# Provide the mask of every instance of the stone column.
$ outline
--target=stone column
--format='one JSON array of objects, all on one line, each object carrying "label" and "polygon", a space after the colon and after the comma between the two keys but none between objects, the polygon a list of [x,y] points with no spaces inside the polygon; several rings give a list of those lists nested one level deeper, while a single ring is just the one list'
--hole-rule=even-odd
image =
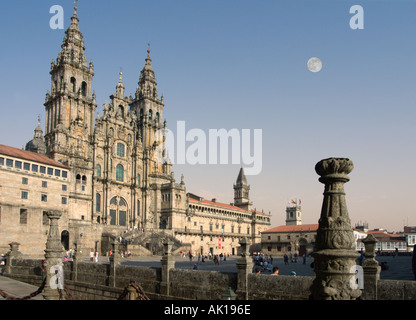
[{"label": "stone column", "polygon": [[82,252],[81,242],[77,242],[75,243],[74,244],[73,262],[72,265],[72,279],[73,281],[77,281],[78,279],[78,273],[77,275],[78,268],[78,264],[80,260],[82,262],[83,257]]},{"label": "stone column", "polygon": [[377,300],[377,287],[380,276],[381,268],[375,258],[375,252],[377,240],[371,233],[363,240],[365,247],[364,260],[362,264],[364,275],[364,287],[362,297],[365,300]]},{"label": "stone column", "polygon": [[12,274],[12,268],[13,260],[22,256],[22,254],[19,250],[19,248],[20,244],[16,242],[11,242],[10,244],[9,242],[10,250],[6,255],[6,263],[4,272],[8,274]]},{"label": "stone column", "polygon": [[116,272],[117,268],[120,264],[121,263],[120,246],[116,239],[115,238],[112,244],[112,254],[109,258],[110,264],[109,286],[114,287],[116,287]]},{"label": "stone column", "polygon": [[358,254],[355,250],[355,240],[347,208],[344,189],[344,184],[349,181],[348,175],[353,169],[353,163],[349,159],[341,158],[331,158],[319,161],[316,165],[315,170],[322,177],[318,180],[325,185],[324,197],[317,235],[316,242],[316,251],[313,255],[314,259],[315,278],[311,287],[311,298],[317,300],[349,300],[358,298],[361,294],[360,290],[351,286],[351,282],[356,273],[356,261]]},{"label": "stone column", "polygon": [[[47,214],[50,221],[50,227],[46,244],[45,255],[46,285],[45,286],[43,296],[45,300],[60,300],[60,295],[58,291],[59,287],[57,285],[55,281],[60,275],[56,273],[59,268],[53,268],[60,266],[62,272],[62,265],[63,253],[59,230],[58,221],[62,214],[60,211],[48,211]],[[63,281],[63,275],[61,275],[61,278]]]},{"label": "stone column", "polygon": [[172,240],[169,239],[164,242],[164,254],[161,260],[162,271],[161,272],[161,278],[162,276],[160,287],[160,293],[168,296],[170,293],[170,275],[169,277],[170,270],[174,268],[175,264],[174,258],[172,255],[172,250],[173,244],[174,244]]},{"label": "stone column", "polygon": [[236,292],[238,300],[248,300],[248,275],[252,273],[253,267],[253,262],[250,256],[249,252],[249,248],[251,243],[247,237],[245,237],[239,241],[241,248],[240,258],[238,259],[236,264],[237,266],[237,288]]}]

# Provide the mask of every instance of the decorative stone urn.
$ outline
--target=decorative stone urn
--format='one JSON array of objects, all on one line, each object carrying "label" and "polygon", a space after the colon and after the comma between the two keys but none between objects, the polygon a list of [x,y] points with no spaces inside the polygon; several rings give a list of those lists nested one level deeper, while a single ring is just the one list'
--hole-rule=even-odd
[{"label": "decorative stone urn", "polygon": [[359,256],[355,249],[355,240],[352,229],[345,199],[344,184],[349,181],[348,175],[353,169],[353,164],[351,160],[344,158],[331,158],[322,160],[316,164],[315,170],[320,177],[319,181],[325,185],[323,204],[317,232],[316,245],[316,251],[311,255],[315,258],[314,267],[316,276],[311,287],[311,299],[322,300],[349,300],[358,298],[361,294],[361,290],[354,288],[351,284],[351,280],[356,274],[356,260]]}]

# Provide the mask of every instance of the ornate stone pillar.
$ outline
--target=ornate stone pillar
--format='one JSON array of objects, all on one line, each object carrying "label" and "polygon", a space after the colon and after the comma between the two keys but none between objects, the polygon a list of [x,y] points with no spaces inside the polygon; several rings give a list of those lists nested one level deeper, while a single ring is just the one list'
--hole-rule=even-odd
[{"label": "ornate stone pillar", "polygon": [[239,300],[248,300],[248,274],[252,273],[253,267],[253,262],[250,256],[249,251],[250,244],[249,238],[245,237],[239,241],[241,248],[240,258],[238,259],[236,264],[237,266],[237,288],[236,293]]},{"label": "ornate stone pillar", "polygon": [[318,180],[325,185],[323,204],[317,232],[316,247],[316,251],[313,255],[314,259],[315,278],[311,287],[311,298],[318,300],[349,300],[358,298],[361,294],[361,290],[351,287],[351,280],[356,274],[356,261],[358,254],[355,250],[355,239],[353,233],[345,199],[344,184],[349,181],[348,175],[353,169],[353,163],[349,159],[343,158],[331,158],[319,161],[316,165],[315,170],[322,177]]},{"label": "ornate stone pillar", "polygon": [[162,276],[160,287],[160,293],[164,295],[169,295],[170,293],[170,278],[169,276],[170,270],[174,268],[175,264],[174,258],[172,255],[172,248],[174,243],[169,239],[163,244],[164,246],[164,254],[161,260],[162,271],[161,272],[161,278]]},{"label": "ornate stone pillar", "polygon": [[[63,249],[62,248],[61,239],[59,231],[58,222],[62,214],[60,211],[48,211],[47,214],[50,221],[50,227],[46,244],[45,255],[46,282],[43,295],[45,300],[60,300],[60,295],[57,289],[59,289],[59,283],[55,283],[57,279],[63,281],[63,273],[59,274],[62,270]],[[63,286],[63,282],[60,285]]]},{"label": "ornate stone pillar", "polygon": [[12,274],[12,269],[13,261],[15,258],[19,258],[23,255],[22,254],[19,250],[19,248],[20,244],[16,242],[11,242],[10,244],[9,242],[10,250],[6,255],[6,260],[5,271],[3,271],[7,274]]},{"label": "ornate stone pillar", "polygon": [[378,262],[375,259],[375,249],[377,241],[375,237],[370,233],[363,241],[365,247],[364,260],[362,264],[364,275],[364,287],[362,297],[365,300],[377,300],[377,285],[380,278],[381,267],[380,267]]}]

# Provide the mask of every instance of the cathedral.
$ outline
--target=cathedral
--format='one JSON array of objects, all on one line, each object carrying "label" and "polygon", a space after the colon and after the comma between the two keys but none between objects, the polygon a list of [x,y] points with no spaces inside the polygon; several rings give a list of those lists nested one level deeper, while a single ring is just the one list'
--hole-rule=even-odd
[{"label": "cathedral", "polygon": [[38,123],[32,140],[28,142],[24,151],[0,144],[0,249],[6,250],[11,242],[20,242],[22,253],[42,256],[48,231],[47,210],[58,210],[63,213],[59,223],[63,247],[67,250],[79,242],[85,248],[104,253],[105,235],[119,236],[130,235],[133,241],[133,231],[143,234],[162,234],[176,241],[178,249],[183,247],[197,253],[236,253],[239,239],[244,236],[260,247],[261,232],[270,228],[270,214],[253,209],[249,197],[249,186],[242,168],[239,173],[234,188],[234,203],[226,204],[218,202],[214,199],[208,200],[186,191],[184,176],[177,184],[165,147],[165,137],[160,134],[168,125],[163,119],[164,99],[159,95],[149,49],[134,95],[126,96],[121,72],[109,104],[105,104],[102,116],[97,115],[96,95],[93,90],[94,64],[86,59],[84,39],[79,26],[76,6],[58,56],[50,65],[51,89],[47,92],[45,102],[45,134]]}]

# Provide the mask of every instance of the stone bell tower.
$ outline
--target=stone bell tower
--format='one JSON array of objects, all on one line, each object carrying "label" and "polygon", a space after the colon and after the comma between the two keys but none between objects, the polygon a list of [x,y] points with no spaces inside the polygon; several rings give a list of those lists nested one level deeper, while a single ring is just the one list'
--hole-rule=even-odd
[{"label": "stone bell tower", "polygon": [[85,53],[85,48],[83,36],[79,28],[79,19],[77,15],[77,7],[75,6],[70,25],[65,33],[65,37],[56,61],[51,62],[51,91],[46,93],[45,108],[46,113],[45,122],[45,140],[47,155],[60,162],[71,166],[70,159],[74,157],[87,161],[92,158],[91,137],[94,129],[96,104],[95,96],[92,92],[92,81],[94,74],[94,68],[91,61],[88,65]]}]

